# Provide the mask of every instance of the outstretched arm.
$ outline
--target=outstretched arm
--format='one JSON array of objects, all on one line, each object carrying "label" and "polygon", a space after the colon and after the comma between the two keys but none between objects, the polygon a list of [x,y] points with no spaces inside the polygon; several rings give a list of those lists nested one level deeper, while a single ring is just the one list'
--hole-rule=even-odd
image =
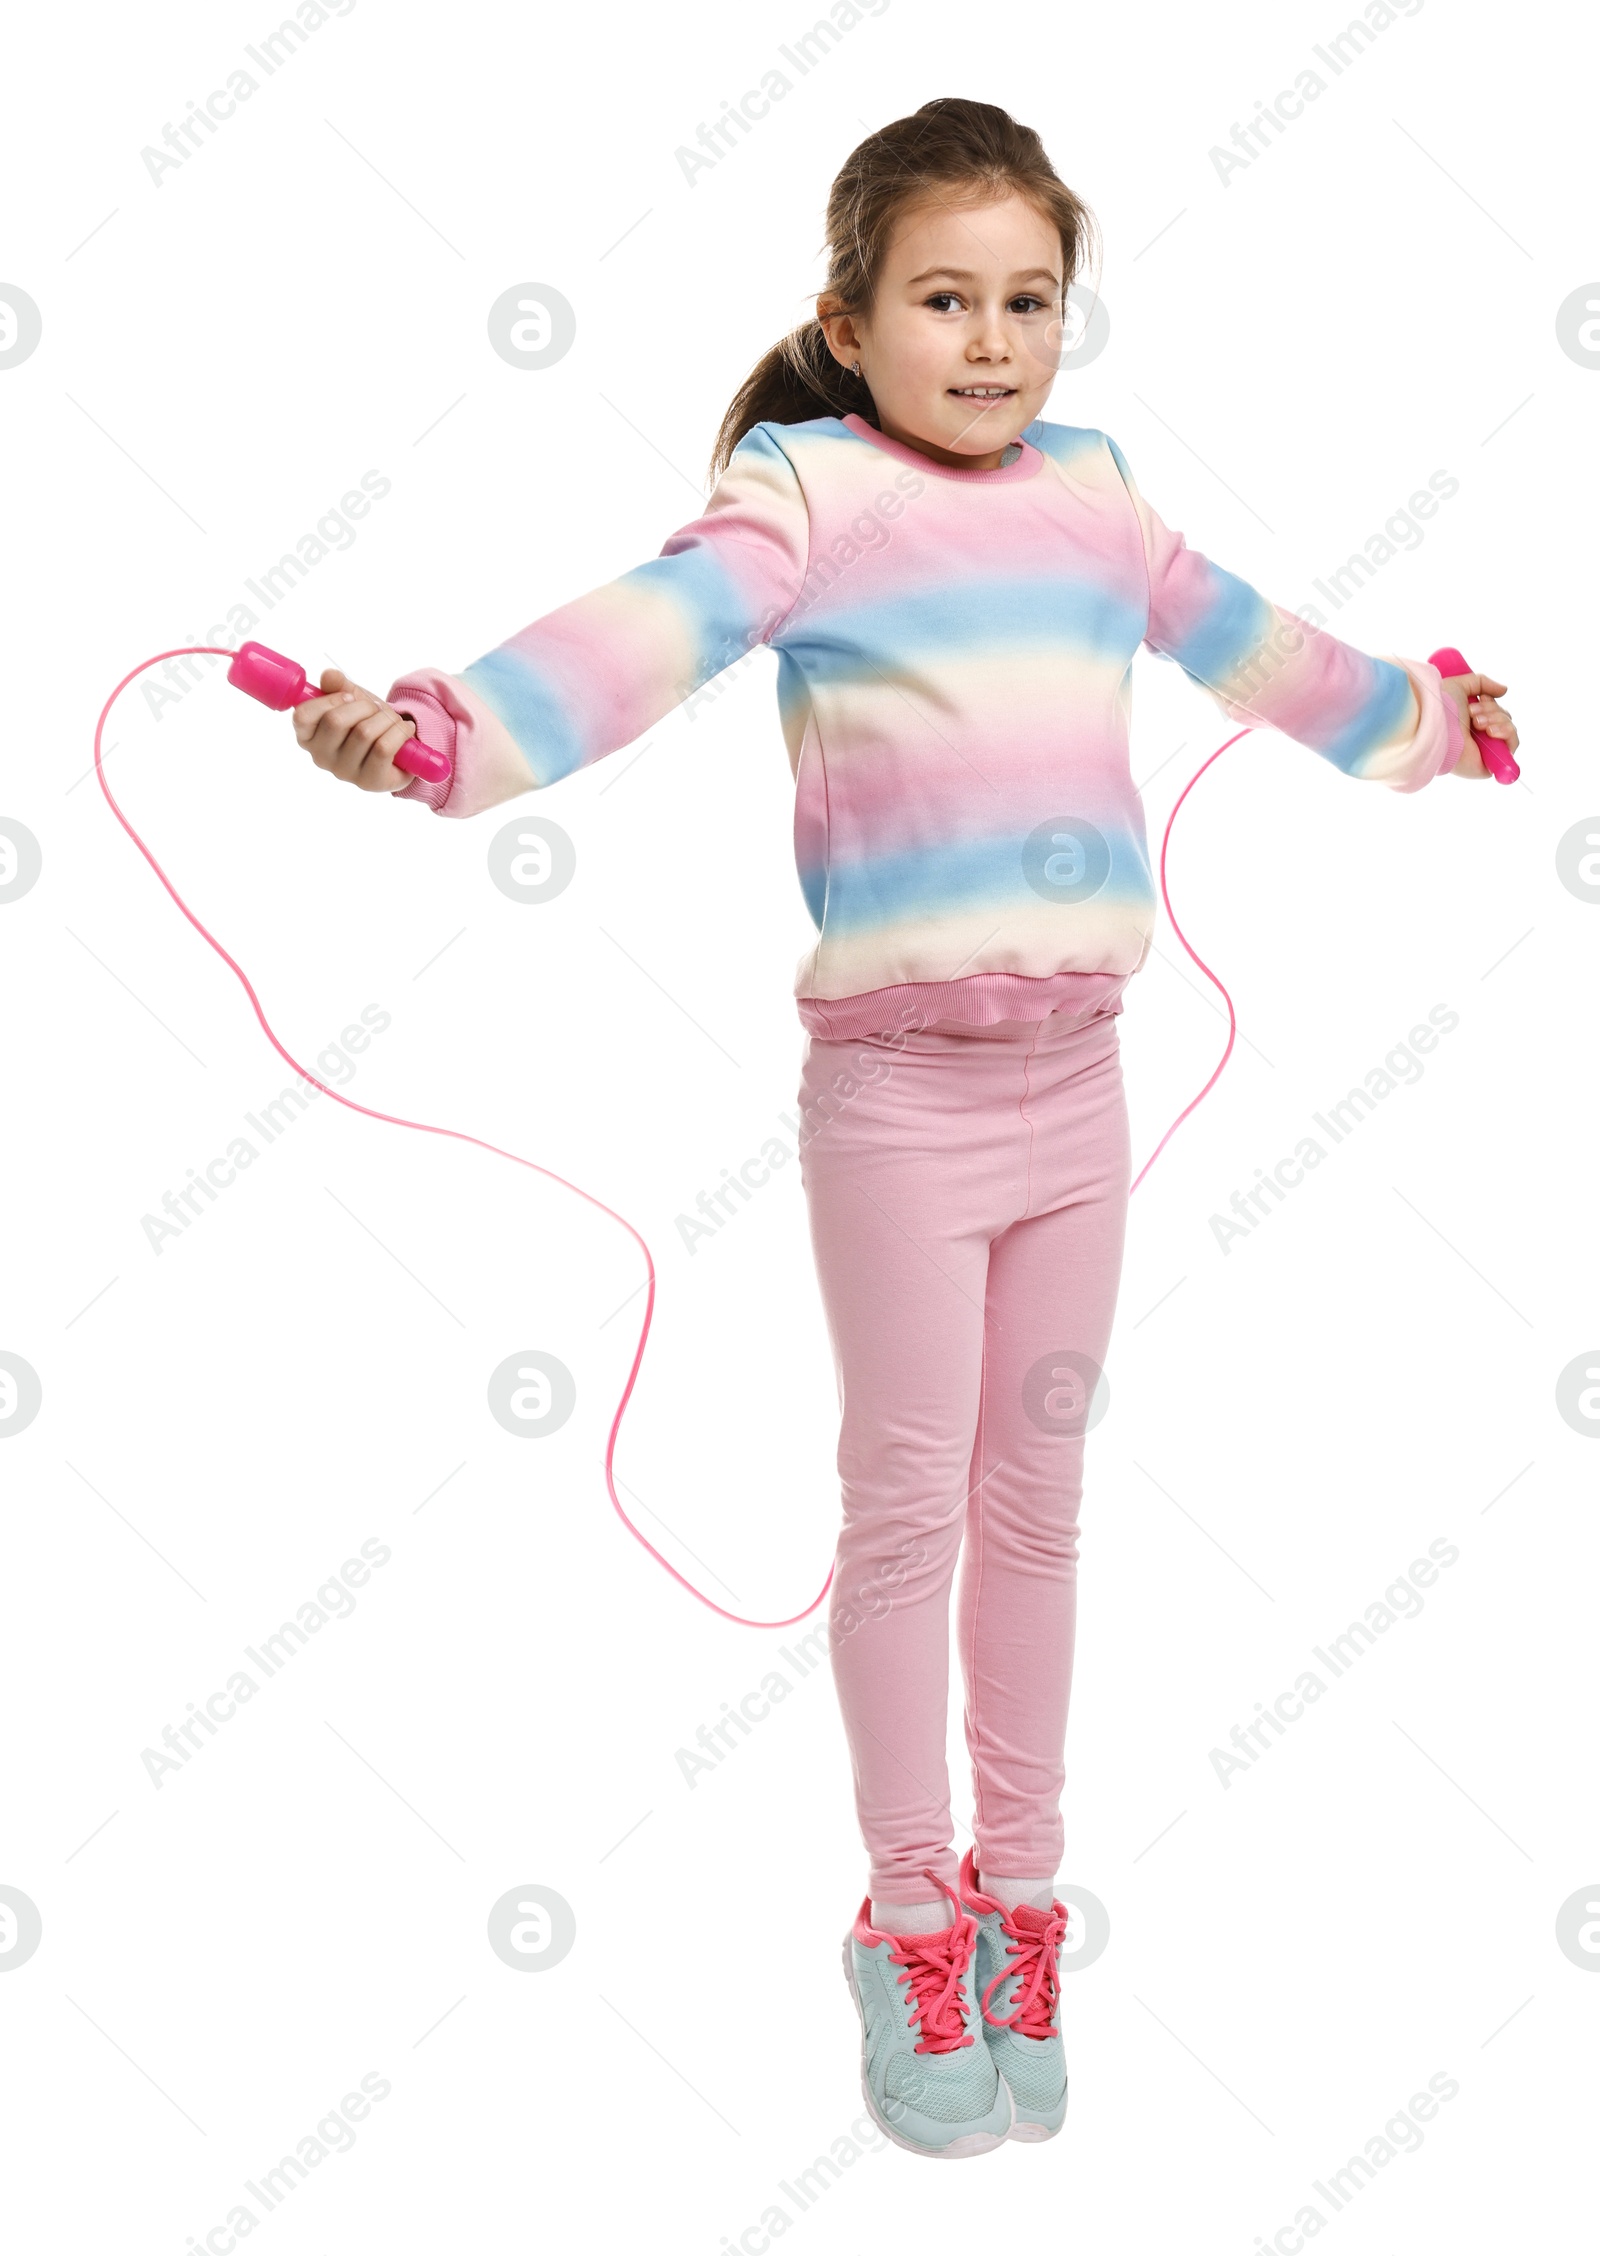
[{"label": "outstretched arm", "polygon": [[559,779],[630,743],[707,681],[772,634],[799,596],[807,567],[809,524],[803,493],[785,452],[759,427],[741,441],[701,516],[672,535],[659,556],[525,627],[456,676],[425,667],[402,676],[388,692],[388,705],[415,720],[421,738],[452,756],[452,777],[436,786],[415,777],[396,797],[422,800],[440,814],[465,817]]},{"label": "outstretched arm", "polygon": [[1493,693],[1471,710],[1471,720],[1515,744],[1515,728],[1493,697],[1507,685],[1472,675],[1447,683],[1426,659],[1373,657],[1308,624],[1186,545],[1182,534],[1167,527],[1142,497],[1119,446],[1106,439],[1138,520],[1149,578],[1147,647],[1176,661],[1231,719],[1280,731],[1312,749],[1348,775],[1412,793],[1443,772],[1484,773],[1468,731],[1468,700],[1478,690]]}]

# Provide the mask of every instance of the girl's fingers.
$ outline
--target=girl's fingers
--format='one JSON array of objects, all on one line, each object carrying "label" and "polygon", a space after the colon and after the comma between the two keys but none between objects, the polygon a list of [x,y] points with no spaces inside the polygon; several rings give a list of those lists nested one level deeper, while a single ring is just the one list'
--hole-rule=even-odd
[{"label": "girl's fingers", "polygon": [[350,727],[375,711],[376,702],[365,693],[354,689],[345,690],[307,703],[295,710],[296,734],[318,767],[339,773],[339,763]]},{"label": "girl's fingers", "polygon": [[305,748],[327,750],[335,739],[330,735],[324,735],[318,744],[318,734],[330,714],[337,709],[350,712],[363,703],[368,707],[376,701],[336,670],[331,668],[324,671],[322,692],[291,709],[291,717],[298,740]]},{"label": "girl's fingers", "polygon": [[[379,764],[385,760],[384,746],[392,755],[414,731],[413,724],[378,700],[368,700],[367,711],[349,719],[332,763],[333,771],[342,781],[360,781],[364,764],[373,757]],[[337,703],[331,708],[330,721],[337,728],[353,710]]]},{"label": "girl's fingers", "polygon": [[410,777],[393,767],[394,756],[416,733],[414,724],[403,716],[396,716],[388,729],[373,742],[353,779],[361,789],[378,792],[390,792],[410,781]]},{"label": "girl's fingers", "polygon": [[391,792],[411,780],[393,766],[394,756],[416,732],[413,722],[352,681],[338,668],[328,667],[321,676],[321,693],[293,710],[292,717],[298,742],[310,752],[314,764],[344,781],[370,791]]},{"label": "girl's fingers", "polygon": [[1470,724],[1473,729],[1488,735],[1505,744],[1508,751],[1515,753],[1519,741],[1518,734],[1511,716],[1493,696],[1473,697],[1470,706]]},{"label": "girl's fingers", "polygon": [[346,780],[353,780],[367,752],[385,733],[398,726],[408,734],[411,726],[373,695],[353,685],[309,702],[296,710],[296,733],[318,766]]},{"label": "girl's fingers", "polygon": [[1517,735],[1510,713],[1491,697],[1474,701],[1470,724],[1477,730],[1511,742]]}]

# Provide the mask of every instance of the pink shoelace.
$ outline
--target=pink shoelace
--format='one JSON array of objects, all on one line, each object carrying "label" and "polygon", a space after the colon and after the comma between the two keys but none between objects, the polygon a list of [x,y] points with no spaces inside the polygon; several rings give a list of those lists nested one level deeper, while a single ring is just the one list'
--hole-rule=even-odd
[{"label": "pink shoelace", "polygon": [[974,2033],[965,2027],[960,1986],[976,1945],[976,1922],[962,1911],[958,1898],[943,1880],[930,1870],[927,1874],[950,1900],[955,1914],[951,1925],[943,1930],[894,1936],[889,1962],[906,1970],[903,1980],[922,2034],[914,2049],[919,2053],[946,2053],[975,2043]]},{"label": "pink shoelace", "polygon": [[[1001,1924],[1008,1943],[1008,1965],[986,1985],[980,2007],[989,2026],[1011,2028],[1015,2033],[1035,2039],[1048,2039],[1056,2034],[1055,2019],[1059,1998],[1058,1954],[1067,1922],[1066,1913],[1042,1913],[1033,1906],[1022,1905],[1003,1915]],[[992,1993],[1015,1976],[1021,1978],[1011,2013],[1001,2018],[989,2011]]]}]

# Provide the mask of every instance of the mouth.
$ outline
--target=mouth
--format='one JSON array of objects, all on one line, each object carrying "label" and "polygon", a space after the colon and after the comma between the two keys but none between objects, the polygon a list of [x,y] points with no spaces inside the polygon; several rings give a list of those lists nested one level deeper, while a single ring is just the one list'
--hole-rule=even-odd
[{"label": "mouth", "polygon": [[982,409],[996,406],[1017,396],[1016,388],[1002,385],[974,385],[965,387],[950,387],[947,394],[967,405]]}]

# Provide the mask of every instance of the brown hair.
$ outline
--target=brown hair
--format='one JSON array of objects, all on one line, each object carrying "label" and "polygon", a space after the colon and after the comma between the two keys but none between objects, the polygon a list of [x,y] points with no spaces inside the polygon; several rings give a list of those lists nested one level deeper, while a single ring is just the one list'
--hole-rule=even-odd
[{"label": "brown hair", "polygon": [[[866,138],[849,156],[830,189],[826,216],[828,265],[824,292],[843,312],[864,313],[869,307],[896,224],[904,209],[919,201],[955,199],[963,204],[1017,193],[1029,199],[1060,232],[1066,285],[1079,273],[1094,236],[1094,216],[1057,175],[1038,135],[999,107],[959,98],[938,98]],[[813,317],[778,342],[753,369],[734,397],[722,421],[710,464],[715,480],[740,440],[762,420],[785,424],[854,412],[876,427],[877,416],[867,384],[834,360],[820,322]]]}]

